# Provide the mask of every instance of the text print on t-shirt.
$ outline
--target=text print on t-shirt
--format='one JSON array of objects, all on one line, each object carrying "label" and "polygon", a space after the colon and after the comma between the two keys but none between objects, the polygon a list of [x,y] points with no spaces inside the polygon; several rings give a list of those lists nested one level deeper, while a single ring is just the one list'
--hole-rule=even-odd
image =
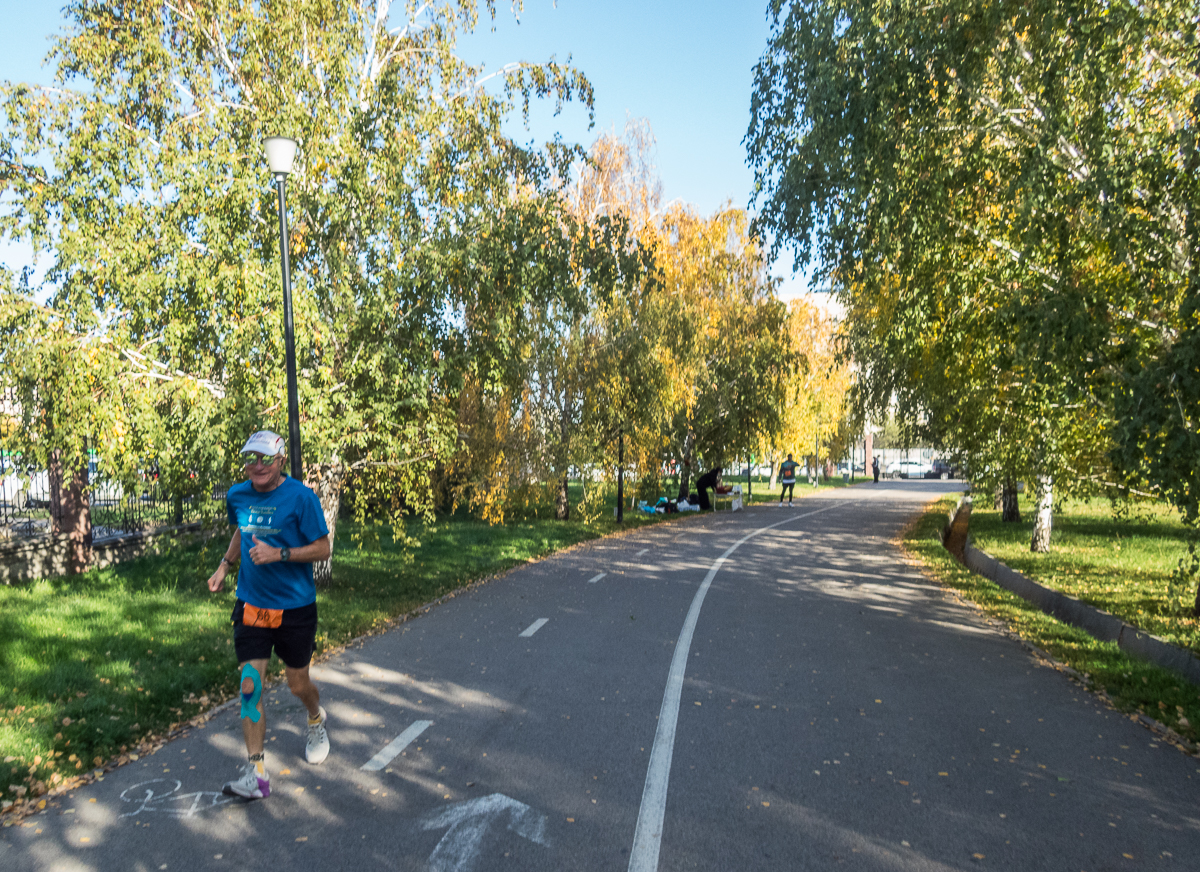
[{"label": "text print on t-shirt", "polygon": [[244,522],[240,527],[242,532],[248,534],[259,534],[263,535],[280,533],[280,529],[274,526],[274,516],[278,507],[248,506],[247,515]]}]

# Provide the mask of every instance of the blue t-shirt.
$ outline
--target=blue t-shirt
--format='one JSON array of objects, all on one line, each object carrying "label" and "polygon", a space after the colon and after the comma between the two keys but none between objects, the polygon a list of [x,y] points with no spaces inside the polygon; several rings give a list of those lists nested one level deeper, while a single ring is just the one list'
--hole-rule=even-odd
[{"label": "blue t-shirt", "polygon": [[318,497],[311,489],[286,475],[276,488],[268,492],[257,492],[249,480],[236,484],[227,492],[227,510],[230,523],[237,525],[241,533],[241,558],[237,586],[238,599],[260,608],[287,609],[303,607],[316,602],[312,563],[284,562],[255,565],[248,554],[256,537],[270,546],[296,548],[311,544],[329,533]]}]

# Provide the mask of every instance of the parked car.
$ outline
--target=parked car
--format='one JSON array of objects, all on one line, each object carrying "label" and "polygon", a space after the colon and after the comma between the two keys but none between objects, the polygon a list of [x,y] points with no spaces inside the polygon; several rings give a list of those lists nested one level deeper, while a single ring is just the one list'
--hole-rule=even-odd
[{"label": "parked car", "polygon": [[900,477],[909,479],[916,478],[924,478],[931,469],[930,464],[919,460],[905,460],[900,462],[898,473]]},{"label": "parked car", "polygon": [[941,459],[935,459],[932,463],[929,471],[925,473],[924,477],[928,478],[945,480],[951,478],[959,478],[958,469],[949,462]]}]

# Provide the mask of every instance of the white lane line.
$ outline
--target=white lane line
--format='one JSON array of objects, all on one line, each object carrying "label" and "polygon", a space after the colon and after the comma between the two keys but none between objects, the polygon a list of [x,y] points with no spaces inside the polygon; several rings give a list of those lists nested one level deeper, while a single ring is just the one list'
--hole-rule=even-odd
[{"label": "white lane line", "polygon": [[728,557],[743,544],[758,535],[778,526],[842,506],[845,501],[801,515],[793,516],[750,532],[728,548],[712,565],[694,597],[675,647],[651,753],[628,868],[629,872],[657,872],[664,820],[670,770],[683,681],[693,635],[704,599],[713,579]]},{"label": "white lane line", "polygon": [[587,581],[590,583],[595,583],[599,581],[606,576],[607,573],[601,572],[596,575]]},{"label": "white lane line", "polygon": [[418,720],[393,740],[366,763],[359,768],[364,771],[379,771],[389,763],[433,723],[428,720]]},{"label": "white lane line", "polygon": [[635,554],[635,557],[640,557],[644,555],[648,552],[649,548],[643,548]]},{"label": "white lane line", "polygon": [[519,637],[530,637],[535,634],[538,630],[548,622],[549,618],[540,618],[519,634]]}]

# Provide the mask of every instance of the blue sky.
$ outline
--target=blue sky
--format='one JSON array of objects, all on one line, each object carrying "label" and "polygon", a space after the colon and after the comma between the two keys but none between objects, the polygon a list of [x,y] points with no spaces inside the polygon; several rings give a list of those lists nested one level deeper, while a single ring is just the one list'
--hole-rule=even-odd
[{"label": "blue sky", "polygon": [[[748,126],[753,67],[765,47],[769,32],[765,0],[557,0],[527,0],[518,24],[506,2],[498,0],[494,32],[485,19],[478,31],[460,40],[460,53],[466,60],[485,63],[489,72],[511,61],[570,60],[589,77],[595,89],[595,128],[588,130],[586,112],[574,105],[555,118],[552,104],[533,107],[528,131],[514,117],[508,132],[522,141],[546,141],[557,129],[565,140],[589,144],[601,130],[622,129],[627,117],[648,118],[657,138],[657,161],[666,201],[681,199],[708,214],[727,201],[738,207],[748,207],[754,179],[741,141]],[[40,64],[49,47],[48,36],[63,25],[57,3],[25,2],[7,10],[0,34],[0,79],[15,81],[49,81],[51,72]],[[0,260],[16,271],[30,261],[28,248],[0,244]],[[772,271],[787,278],[781,294],[786,297],[804,291],[804,279],[790,279],[790,262],[779,262]]]}]

